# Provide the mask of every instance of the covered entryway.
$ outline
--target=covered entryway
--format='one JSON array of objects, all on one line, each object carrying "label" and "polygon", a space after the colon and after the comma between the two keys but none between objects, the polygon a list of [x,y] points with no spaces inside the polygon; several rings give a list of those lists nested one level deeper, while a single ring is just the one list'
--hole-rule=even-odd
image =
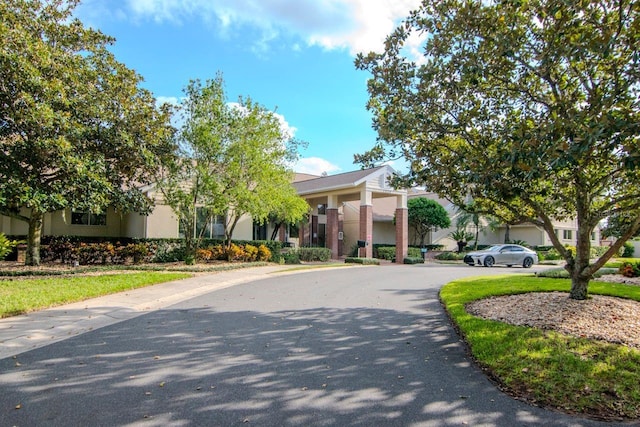
[{"label": "covered entryway", "polygon": [[[360,242],[361,246],[358,255],[364,257],[373,257],[373,244],[376,240],[374,233],[374,221],[375,199],[396,199],[395,219],[395,236],[396,258],[400,263],[407,256],[408,246],[408,226],[407,191],[394,189],[387,183],[394,170],[387,165],[375,168],[322,177],[306,177],[293,183],[300,196],[306,199],[312,209],[311,217],[308,224],[301,228],[300,237],[300,244],[304,246],[324,246],[331,250],[332,258],[336,259],[349,250],[351,245]],[[344,217],[349,215],[356,215],[356,228],[347,230]],[[357,212],[345,211],[344,207],[348,204],[352,205],[355,200]]]}]

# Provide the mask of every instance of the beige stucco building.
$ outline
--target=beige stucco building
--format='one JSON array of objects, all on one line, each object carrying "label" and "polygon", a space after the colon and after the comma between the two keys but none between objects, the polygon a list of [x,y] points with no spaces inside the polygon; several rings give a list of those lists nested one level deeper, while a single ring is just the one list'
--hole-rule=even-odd
[{"label": "beige stucco building", "polygon": [[[456,249],[456,243],[448,236],[455,228],[458,211],[452,203],[432,193],[414,190],[397,190],[388,185],[388,178],[395,172],[389,165],[328,176],[297,174],[293,183],[299,195],[305,199],[311,208],[308,221],[294,226],[282,227],[277,238],[294,246],[317,246],[330,248],[335,259],[357,250],[360,256],[371,257],[373,244],[387,244],[396,247],[396,259],[402,259],[406,256],[409,245],[416,244],[413,231],[408,226],[407,200],[414,197],[426,197],[438,201],[448,213],[452,224],[450,228],[431,232],[427,243],[443,245],[445,249]],[[136,213],[120,213],[110,209],[99,215],[68,210],[45,214],[43,226],[43,235],[66,235],[70,236],[140,238],[182,238],[178,222],[171,208],[163,204],[161,195],[152,184],[142,188],[143,193],[157,202],[153,212],[147,216]],[[257,224],[248,216],[243,216],[234,230],[233,239],[238,240],[267,240],[275,229],[273,224]],[[522,224],[509,227],[510,240],[523,240],[530,246],[553,245],[544,230],[531,224]],[[27,223],[10,217],[0,216],[0,232],[12,236],[25,236],[28,231]],[[575,220],[555,223],[557,235],[564,244],[575,244],[577,235],[577,225]],[[482,227],[479,236],[479,244],[503,243],[507,227],[501,226],[492,230],[488,227]],[[223,218],[216,218],[212,223],[199,225],[206,228],[206,237],[221,239],[224,235]],[[592,245],[599,245],[600,235],[597,229],[592,237]],[[365,247],[358,248],[359,243]]]}]

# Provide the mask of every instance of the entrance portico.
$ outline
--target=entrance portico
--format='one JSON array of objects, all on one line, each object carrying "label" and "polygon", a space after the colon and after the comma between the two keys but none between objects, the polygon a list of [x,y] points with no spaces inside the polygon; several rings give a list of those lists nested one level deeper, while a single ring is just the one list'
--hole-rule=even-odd
[{"label": "entrance portico", "polygon": [[[306,199],[312,208],[312,215],[309,225],[309,230],[301,232],[302,244],[325,246],[331,250],[332,258],[336,259],[343,254],[344,241],[354,244],[358,240],[364,243],[364,247],[360,248],[358,256],[373,257],[375,200],[385,198],[396,198],[395,223],[396,261],[401,262],[406,257],[408,249],[408,230],[407,197],[406,191],[393,189],[388,183],[388,179],[393,173],[393,169],[387,165],[375,168],[293,182],[300,196]],[[357,230],[345,239],[344,225],[345,206],[354,204],[350,202],[359,202],[359,208]]]}]

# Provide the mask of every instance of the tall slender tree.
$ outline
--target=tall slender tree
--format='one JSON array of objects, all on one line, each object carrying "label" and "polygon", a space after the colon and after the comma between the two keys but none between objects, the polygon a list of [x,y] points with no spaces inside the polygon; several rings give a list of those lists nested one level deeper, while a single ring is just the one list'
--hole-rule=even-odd
[{"label": "tall slender tree", "polygon": [[207,224],[215,214],[225,218],[224,228],[226,245],[230,246],[234,229],[243,215],[250,215],[254,221],[260,223],[275,215],[283,216],[289,223],[301,220],[308,210],[307,202],[298,196],[291,184],[292,173],[288,165],[297,155],[298,141],[288,135],[275,114],[248,98],[240,98],[237,103],[229,103],[225,92],[222,74],[218,73],[217,77],[204,83],[197,80],[191,82],[185,89],[185,99],[182,105],[183,127],[177,136],[180,147],[180,154],[172,167],[165,169],[165,176],[158,182],[167,203],[171,206],[181,222],[186,233],[188,258],[192,260],[202,238],[195,218]]}]

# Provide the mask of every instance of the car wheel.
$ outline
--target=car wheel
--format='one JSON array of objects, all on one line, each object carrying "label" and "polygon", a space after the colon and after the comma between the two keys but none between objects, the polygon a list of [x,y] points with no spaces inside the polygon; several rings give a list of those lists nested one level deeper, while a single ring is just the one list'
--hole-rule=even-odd
[{"label": "car wheel", "polygon": [[523,267],[526,268],[530,268],[533,264],[533,259],[529,257],[528,257],[524,259],[523,263]]},{"label": "car wheel", "polygon": [[493,257],[491,256],[487,256],[484,261],[484,266],[487,267],[491,267],[494,265],[495,261]]}]

